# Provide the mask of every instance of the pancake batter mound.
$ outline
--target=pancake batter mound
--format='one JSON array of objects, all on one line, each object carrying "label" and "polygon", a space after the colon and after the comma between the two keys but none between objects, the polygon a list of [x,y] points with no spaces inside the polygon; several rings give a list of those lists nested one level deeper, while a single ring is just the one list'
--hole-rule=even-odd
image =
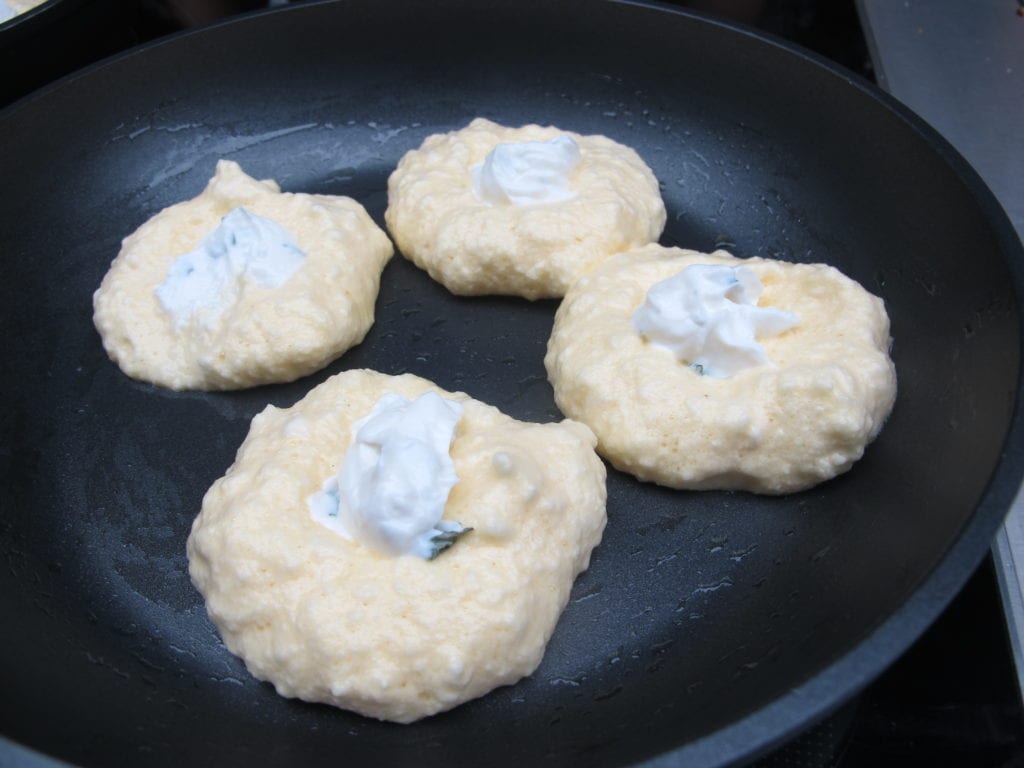
[{"label": "pancake batter mound", "polygon": [[[586,136],[535,125],[511,129],[478,117],[462,130],[428,137],[419,149],[406,153],[388,181],[389,203],[385,219],[400,252],[457,295],[507,294],[533,299],[563,296],[575,277],[614,253],[658,240],[667,218],[655,176],[635,151],[603,136]],[[510,158],[498,170],[498,182],[519,171],[529,187],[509,190],[507,199],[482,170],[495,147],[522,142],[568,142],[569,136],[578,148],[560,148],[576,156],[549,158],[528,171],[523,169],[529,158]],[[567,180],[560,172],[568,170]]]},{"label": "pancake batter mound", "polygon": [[[187,544],[190,574],[229,650],[243,658],[254,677],[272,682],[281,695],[330,704],[371,717],[406,723],[447,709],[534,672],[576,577],[585,568],[605,526],[605,469],[594,451],[595,437],[585,426],[568,420],[555,424],[523,423],[461,393],[450,394],[413,375],[392,376],[356,369],[331,377],[289,410],[269,406],[256,417],[232,467],[207,492]],[[449,451],[458,480],[448,496],[443,518],[473,528],[432,561],[412,554],[391,555],[345,538],[314,519],[308,501],[340,467],[352,439],[352,428],[388,392],[412,399],[431,391],[462,405]]]},{"label": "pancake batter mound", "polygon": [[[94,297],[94,321],[109,356],[129,376],[173,389],[223,390],[294,380],[322,367],[362,340],[372,324],[380,274],[394,251],[387,237],[357,202],[347,197],[283,193],[273,180],[258,181],[246,175],[235,162],[221,160],[205,190],[197,197],[161,210],[126,239]],[[204,292],[170,284],[189,276],[195,266],[206,267]],[[265,239],[285,257],[284,266],[267,254]],[[229,247],[248,247],[244,262]]]},{"label": "pancake batter mound", "polygon": [[[690,489],[742,489],[771,495],[799,491],[848,470],[878,433],[893,407],[896,391],[895,368],[889,356],[889,320],[882,301],[830,266],[784,263],[760,258],[738,259],[723,251],[707,254],[654,245],[613,257],[573,286],[558,309],[545,361],[558,405],[565,415],[589,425],[598,437],[600,453],[622,470],[665,486]],[[776,335],[759,340],[769,361],[722,378],[704,374],[638,333],[632,319],[652,286],[695,264],[750,268],[764,286],[758,305],[794,314],[798,323]]]}]

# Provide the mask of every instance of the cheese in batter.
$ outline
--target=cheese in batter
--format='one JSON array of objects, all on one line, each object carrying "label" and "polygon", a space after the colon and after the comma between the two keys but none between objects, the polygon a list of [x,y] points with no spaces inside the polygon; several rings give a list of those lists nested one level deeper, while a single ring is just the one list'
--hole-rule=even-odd
[{"label": "cheese in batter", "polygon": [[478,117],[462,130],[429,136],[418,149],[406,153],[389,179],[386,223],[401,253],[454,293],[462,295],[514,294],[530,299],[562,296],[578,276],[616,252],[658,240],[667,216],[656,177],[635,151],[604,136],[586,136],[536,124],[512,129]]},{"label": "cheese in batter", "polygon": [[[829,265],[795,264],[759,258],[737,259],[723,251],[707,254],[653,245],[613,257],[575,284],[558,309],[545,361],[558,406],[569,417],[586,423],[598,436],[599,451],[619,469],[666,486],[693,489],[739,489],[775,495],[804,489],[849,470],[881,429],[895,402],[896,372],[889,354],[889,320],[882,301]],[[741,367],[724,377],[706,375],[638,332],[632,320],[653,286],[697,264],[750,270],[763,286],[757,306],[794,315],[800,322],[758,340],[766,360],[759,364]]]},{"label": "cheese in batter", "polygon": [[[356,369],[333,376],[288,410],[270,406],[256,416],[231,468],[208,490],[188,541],[189,571],[227,647],[244,659],[253,676],[272,682],[281,695],[330,704],[372,717],[405,723],[442,711],[530,674],[538,666],[576,575],[585,569],[605,526],[605,472],[590,429],[571,421],[549,424],[521,423],[464,394],[445,392],[429,382],[408,374],[397,377]],[[457,481],[446,498],[442,521],[457,521],[473,529],[433,561],[411,553],[386,552],[335,532],[314,519],[307,502],[340,469],[351,446],[353,425],[367,417],[382,398],[393,395],[413,403],[428,392],[462,407],[449,451]]]},{"label": "cheese in batter", "polygon": [[200,195],[160,211],[127,237],[94,297],[94,320],[108,354],[127,375],[173,389],[225,390],[293,380],[319,369],[363,339],[372,324],[381,271],[393,252],[390,242],[360,204],[350,198],[281,192],[275,182],[252,179],[233,161],[219,161],[214,177]]}]

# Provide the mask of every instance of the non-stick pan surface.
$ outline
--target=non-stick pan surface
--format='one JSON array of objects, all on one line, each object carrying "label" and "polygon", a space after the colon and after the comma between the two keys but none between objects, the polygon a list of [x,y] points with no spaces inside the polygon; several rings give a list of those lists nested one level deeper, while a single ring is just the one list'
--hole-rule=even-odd
[{"label": "non-stick pan surface", "polygon": [[[621,764],[666,754],[698,766],[746,759],[820,716],[868,682],[924,629],[977,565],[1022,476],[1018,393],[1020,247],[996,203],[965,164],[925,126],[876,91],[810,57],[741,30],[664,9],[603,2],[385,3],[356,0],[254,16],[157,44],[88,71],[15,106],[0,117],[3,255],[3,513],[0,522],[0,724],[6,737],[67,760],[90,765],[430,765]],[[884,298],[891,316],[901,394],[886,429],[849,474],[804,493],[781,498],[668,491],[610,470],[608,531],[573,593],[541,667],[528,679],[417,725],[397,726],[279,697],[222,647],[187,576],[184,543],[205,489],[228,467],[253,415],[269,403],[286,407],[332,373],[358,367],[422,375],[532,421],[558,419],[542,361],[556,303],[454,298],[399,256],[385,270],[376,325],[362,345],[316,375],[291,384],[226,394],[174,393],[127,379],[105,356],[91,322],[91,296],[125,236],[161,207],[198,193],[222,156],[291,190],[352,195],[382,223],[387,176],[403,153],[434,132],[460,127],[479,114],[509,124],[535,122],[608,135],[637,149],[660,178],[670,216],[663,243],[835,265]]]},{"label": "non-stick pan surface", "polygon": [[47,0],[41,4],[0,24],[0,106],[5,106],[35,89],[106,55],[124,49],[138,40],[137,33],[129,28],[125,21],[132,0]]}]

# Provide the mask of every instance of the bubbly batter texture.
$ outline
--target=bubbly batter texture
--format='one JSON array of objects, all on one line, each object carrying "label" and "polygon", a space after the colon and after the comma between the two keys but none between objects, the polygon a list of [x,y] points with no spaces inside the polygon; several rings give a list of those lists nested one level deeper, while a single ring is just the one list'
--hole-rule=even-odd
[{"label": "bubbly batter texture", "polygon": [[[252,674],[273,683],[280,694],[334,705],[380,719],[409,722],[450,708],[531,673],[538,664],[577,574],[588,566],[591,550],[599,543],[605,523],[605,469],[593,449],[596,441],[589,429],[572,421],[544,425],[520,422],[463,394],[446,392],[413,375],[391,376],[359,369],[330,378],[290,409],[267,408],[255,418],[230,470],[209,489],[188,541],[189,572],[228,648],[243,658]],[[443,518],[474,528],[435,560],[382,554],[334,533],[313,519],[306,501],[343,462],[353,423],[365,416],[384,393],[395,393],[412,400],[428,390],[463,404],[450,452],[458,479],[448,498]]]},{"label": "bubbly batter texture", "polygon": [[[760,258],[738,259],[723,251],[707,254],[653,245],[613,257],[575,284],[558,309],[545,361],[558,406],[568,416],[589,425],[598,437],[599,451],[619,469],[666,486],[693,489],[739,489],[775,495],[804,489],[848,470],[881,429],[892,408],[896,392],[895,368],[889,356],[889,321],[882,300],[826,264],[794,264]],[[631,319],[651,286],[694,264],[748,266],[765,286],[758,305],[796,313],[800,323],[783,333],[760,340],[772,365],[754,366],[723,379],[702,375],[665,349],[653,345],[635,330]]]},{"label": "bubbly batter texture", "polygon": [[[347,197],[282,193],[275,182],[252,179],[232,161],[221,161],[205,190],[197,197],[163,209],[126,238],[94,298],[94,320],[108,354],[127,375],[173,389],[225,390],[295,379],[319,369],[362,340],[372,324],[381,271],[393,253],[392,244],[359,203]],[[282,227],[304,253],[299,266],[274,288],[245,275],[237,284],[230,300],[215,316],[207,312],[182,320],[161,303],[157,290],[178,258],[199,248],[228,214],[241,208]]]},{"label": "bubbly batter texture", "polygon": [[[532,299],[562,296],[576,277],[614,253],[658,240],[665,223],[666,213],[655,176],[635,151],[603,136],[585,136],[535,124],[511,129],[478,117],[462,130],[428,137],[419,149],[407,152],[388,181],[389,203],[385,219],[400,251],[454,293],[465,295],[510,294]],[[546,142],[561,136],[570,136],[579,147],[580,157],[570,173],[568,199],[535,204],[491,204],[474,192],[474,173],[497,145],[524,142]]]}]

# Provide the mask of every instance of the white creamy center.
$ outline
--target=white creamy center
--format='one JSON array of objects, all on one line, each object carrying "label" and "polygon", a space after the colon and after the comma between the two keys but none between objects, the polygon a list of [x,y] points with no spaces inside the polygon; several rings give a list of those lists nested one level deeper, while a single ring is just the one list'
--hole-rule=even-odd
[{"label": "white creamy center", "polygon": [[184,325],[198,312],[206,324],[213,322],[224,310],[238,299],[244,278],[264,288],[276,288],[285,283],[299,267],[305,255],[289,232],[272,220],[252,213],[239,206],[224,216],[219,226],[203,239],[196,249],[180,256],[169,267],[165,280],[154,291],[162,306],[172,317],[177,327]]},{"label": "white creamy center", "polygon": [[321,491],[309,497],[308,502],[313,519],[348,539],[357,541],[376,551],[392,555],[410,554],[429,559],[448,546],[465,530],[460,523],[441,520],[451,488],[459,481],[448,451],[463,409],[459,403],[429,392],[411,401],[401,395],[390,393],[380,398],[368,415],[353,425],[351,442],[340,471],[325,482]]},{"label": "white creamy center", "polygon": [[672,277],[654,284],[649,290],[644,302],[633,315],[634,328],[653,345],[664,348],[702,374],[720,378],[727,378],[744,369],[771,363],[757,339],[779,334],[796,325],[800,320],[795,314],[781,310],[755,306],[764,286],[749,267],[734,268],[718,265],[691,265]]},{"label": "white creamy center", "polygon": [[545,142],[530,141],[498,144],[487,156],[483,162],[472,167],[474,193],[478,199],[491,205],[513,204],[522,205],[563,201],[576,196],[570,189],[569,179],[581,156],[578,144],[569,135],[562,135]]}]

